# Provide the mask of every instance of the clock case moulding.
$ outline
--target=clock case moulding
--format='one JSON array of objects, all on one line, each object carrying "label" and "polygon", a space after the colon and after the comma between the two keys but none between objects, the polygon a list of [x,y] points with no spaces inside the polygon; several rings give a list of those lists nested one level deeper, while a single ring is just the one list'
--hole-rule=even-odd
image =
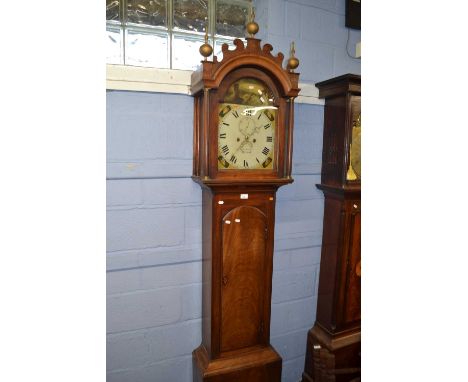
[{"label": "clock case moulding", "polygon": [[[193,180],[202,186],[202,255],[203,259],[202,326],[202,343],[193,353],[194,381],[213,382],[279,382],[281,378],[282,360],[270,343],[271,288],[272,282],[275,206],[276,191],[280,186],[291,183],[294,112],[294,99],[299,93],[298,82],[299,74],[282,68],[283,53],[273,56],[271,44],[260,45],[260,39],[247,38],[247,46],[239,39],[234,40],[235,50],[229,50],[227,43],[222,46],[223,59],[219,63],[215,55],[212,61],[204,60],[200,68],[192,74],[192,93],[194,97]],[[218,170],[218,103],[222,102],[223,93],[229,86],[241,78],[253,78],[264,82],[274,94],[278,107],[275,134],[275,155],[273,169],[264,170]]]}]

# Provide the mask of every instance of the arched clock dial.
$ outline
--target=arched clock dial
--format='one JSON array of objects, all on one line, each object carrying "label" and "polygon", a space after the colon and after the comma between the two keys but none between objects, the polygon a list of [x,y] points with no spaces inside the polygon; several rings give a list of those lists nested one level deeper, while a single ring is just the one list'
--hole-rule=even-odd
[{"label": "arched clock dial", "polygon": [[275,145],[276,107],[272,106],[255,106],[239,105],[227,103],[221,103],[219,107],[218,144],[218,169],[268,170],[273,168],[274,162]]}]

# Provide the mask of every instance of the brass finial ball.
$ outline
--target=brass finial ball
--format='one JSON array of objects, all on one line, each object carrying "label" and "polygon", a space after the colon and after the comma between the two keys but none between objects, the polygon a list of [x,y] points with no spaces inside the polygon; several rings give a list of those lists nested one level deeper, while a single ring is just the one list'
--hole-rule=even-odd
[{"label": "brass finial ball", "polygon": [[290,52],[290,56],[287,62],[287,69],[290,70],[292,71],[290,72],[294,72],[294,68],[295,70],[299,65],[299,61],[295,56],[295,43],[293,42],[291,43]]},{"label": "brass finial ball", "polygon": [[296,69],[299,65],[299,60],[295,57],[290,57],[288,60],[287,67],[292,70]]},{"label": "brass finial ball", "polygon": [[213,50],[213,48],[208,42],[208,25],[206,25],[205,30],[204,44],[201,45],[199,49],[200,54],[204,57],[206,62],[207,58],[208,57],[212,54]]},{"label": "brass finial ball", "polygon": [[259,26],[255,21],[251,21],[246,25],[246,29],[250,36],[254,36],[259,30]]},{"label": "brass finial ball", "polygon": [[246,30],[250,37],[253,37],[259,30],[259,26],[255,21],[255,9],[253,6],[250,10],[249,21],[246,26]]},{"label": "brass finial ball", "polygon": [[213,50],[213,49],[211,45],[205,42],[205,43],[200,46],[199,51],[202,56],[206,58],[210,56],[212,54]]}]

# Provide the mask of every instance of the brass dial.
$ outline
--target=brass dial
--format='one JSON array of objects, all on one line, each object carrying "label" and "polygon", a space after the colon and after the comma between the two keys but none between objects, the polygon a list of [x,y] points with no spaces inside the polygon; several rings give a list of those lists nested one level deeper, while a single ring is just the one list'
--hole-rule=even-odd
[{"label": "brass dial", "polygon": [[361,180],[361,115],[359,115],[353,124],[350,148],[350,161],[347,173],[347,180]]}]

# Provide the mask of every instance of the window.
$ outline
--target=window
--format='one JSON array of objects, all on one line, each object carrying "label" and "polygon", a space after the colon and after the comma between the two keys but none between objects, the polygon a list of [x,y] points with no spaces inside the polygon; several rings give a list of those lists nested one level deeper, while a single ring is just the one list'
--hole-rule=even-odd
[{"label": "window", "polygon": [[193,69],[200,64],[202,58],[198,51],[199,47],[204,41],[205,28],[208,27],[210,42],[214,48],[214,52],[219,58],[222,44],[231,42],[235,38],[244,37],[244,31],[252,5],[251,0],[106,0],[107,46],[107,63],[161,68],[180,69]]}]

